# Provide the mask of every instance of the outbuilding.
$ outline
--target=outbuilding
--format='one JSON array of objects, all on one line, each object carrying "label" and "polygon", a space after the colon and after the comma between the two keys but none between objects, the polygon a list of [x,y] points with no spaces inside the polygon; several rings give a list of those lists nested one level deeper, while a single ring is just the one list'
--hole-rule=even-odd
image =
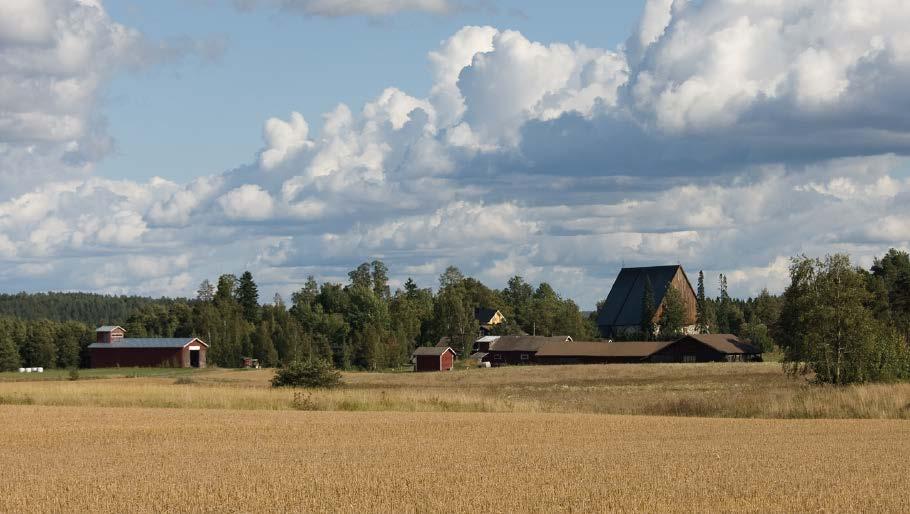
[{"label": "outbuilding", "polygon": [[456,352],[450,347],[420,347],[415,349],[412,355],[414,362],[414,371],[420,372],[443,371],[449,371],[453,369]]},{"label": "outbuilding", "polygon": [[208,345],[200,339],[194,337],[174,338],[126,338],[124,328],[117,326],[103,326],[96,329],[96,342],[88,346],[91,367],[96,368],[119,367],[160,367],[205,368]]}]

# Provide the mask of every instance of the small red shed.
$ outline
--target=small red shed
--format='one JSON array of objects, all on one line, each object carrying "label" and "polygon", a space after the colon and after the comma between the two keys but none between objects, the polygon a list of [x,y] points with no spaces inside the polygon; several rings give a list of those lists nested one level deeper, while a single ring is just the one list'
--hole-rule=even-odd
[{"label": "small red shed", "polygon": [[114,326],[104,326],[96,329],[96,342],[88,346],[92,368],[115,367],[187,367],[205,368],[208,345],[200,339],[192,337],[176,338],[125,338],[125,329]]},{"label": "small red shed", "polygon": [[455,351],[450,347],[419,347],[413,352],[412,356],[414,360],[414,370],[418,372],[441,371],[449,371],[453,368],[456,355]]}]

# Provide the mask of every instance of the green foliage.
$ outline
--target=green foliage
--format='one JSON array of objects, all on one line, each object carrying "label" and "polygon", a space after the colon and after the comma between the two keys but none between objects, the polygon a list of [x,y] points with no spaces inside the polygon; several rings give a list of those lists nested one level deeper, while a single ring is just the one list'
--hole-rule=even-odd
[{"label": "green foliage", "polygon": [[750,341],[754,345],[758,347],[765,353],[772,352],[775,346],[770,330],[767,325],[757,321],[754,321],[743,325],[739,335]]},{"label": "green foliage", "polygon": [[78,367],[72,367],[69,369],[68,376],[68,380],[72,381],[76,381],[80,379],[80,375]]},{"label": "green foliage", "polygon": [[330,362],[322,360],[311,360],[309,361],[297,361],[289,363],[286,367],[281,368],[276,371],[271,383],[273,387],[333,388],[343,385],[341,375]]},{"label": "green foliage", "polygon": [[686,313],[685,305],[681,294],[676,288],[670,285],[665,293],[660,321],[660,333],[663,338],[682,334],[684,326]]},{"label": "green foliage", "polygon": [[12,338],[7,334],[0,334],[0,371],[12,371],[18,369],[21,365],[21,361],[18,348]]},{"label": "green foliage", "polygon": [[894,328],[876,317],[869,307],[870,294],[864,272],[853,267],[847,255],[834,255],[821,260],[804,257],[794,260],[791,266],[791,285],[785,290],[776,339],[785,351],[785,359],[792,373],[814,372],[818,381],[841,385],[859,382],[882,381],[908,377],[908,358],[906,345]]}]

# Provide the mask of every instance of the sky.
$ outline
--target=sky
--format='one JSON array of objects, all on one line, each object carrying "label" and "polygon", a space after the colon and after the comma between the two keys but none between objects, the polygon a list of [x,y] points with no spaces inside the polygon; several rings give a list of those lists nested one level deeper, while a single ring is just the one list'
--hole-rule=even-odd
[{"label": "sky", "polygon": [[266,301],[276,292],[287,297],[307,279],[345,282],[347,271],[374,258],[388,263],[394,287],[410,277],[429,288],[450,264],[498,289],[513,275],[552,286],[587,310],[606,295],[621,266],[682,264],[693,278],[702,269],[712,290],[720,273],[727,274],[731,293],[743,297],[786,287],[791,256],[847,252],[863,267],[892,247],[910,248],[910,87],[910,4],[897,0],[652,0],[611,2],[516,2],[493,0],[5,0],[0,12],[0,291],[80,290],[114,294],[193,296],[200,281],[250,269]]}]

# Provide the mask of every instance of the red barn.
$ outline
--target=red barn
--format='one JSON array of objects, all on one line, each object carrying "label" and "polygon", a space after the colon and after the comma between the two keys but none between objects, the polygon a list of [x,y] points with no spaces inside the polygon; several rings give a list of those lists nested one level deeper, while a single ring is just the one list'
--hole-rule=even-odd
[{"label": "red barn", "polygon": [[125,330],[118,326],[103,326],[96,329],[96,342],[88,346],[92,368],[119,367],[162,367],[205,368],[208,344],[199,339],[191,337],[177,338],[125,338]]},{"label": "red barn", "polygon": [[453,367],[456,354],[451,347],[419,347],[413,352],[412,356],[414,359],[414,370],[419,372],[424,371],[450,371]]}]

